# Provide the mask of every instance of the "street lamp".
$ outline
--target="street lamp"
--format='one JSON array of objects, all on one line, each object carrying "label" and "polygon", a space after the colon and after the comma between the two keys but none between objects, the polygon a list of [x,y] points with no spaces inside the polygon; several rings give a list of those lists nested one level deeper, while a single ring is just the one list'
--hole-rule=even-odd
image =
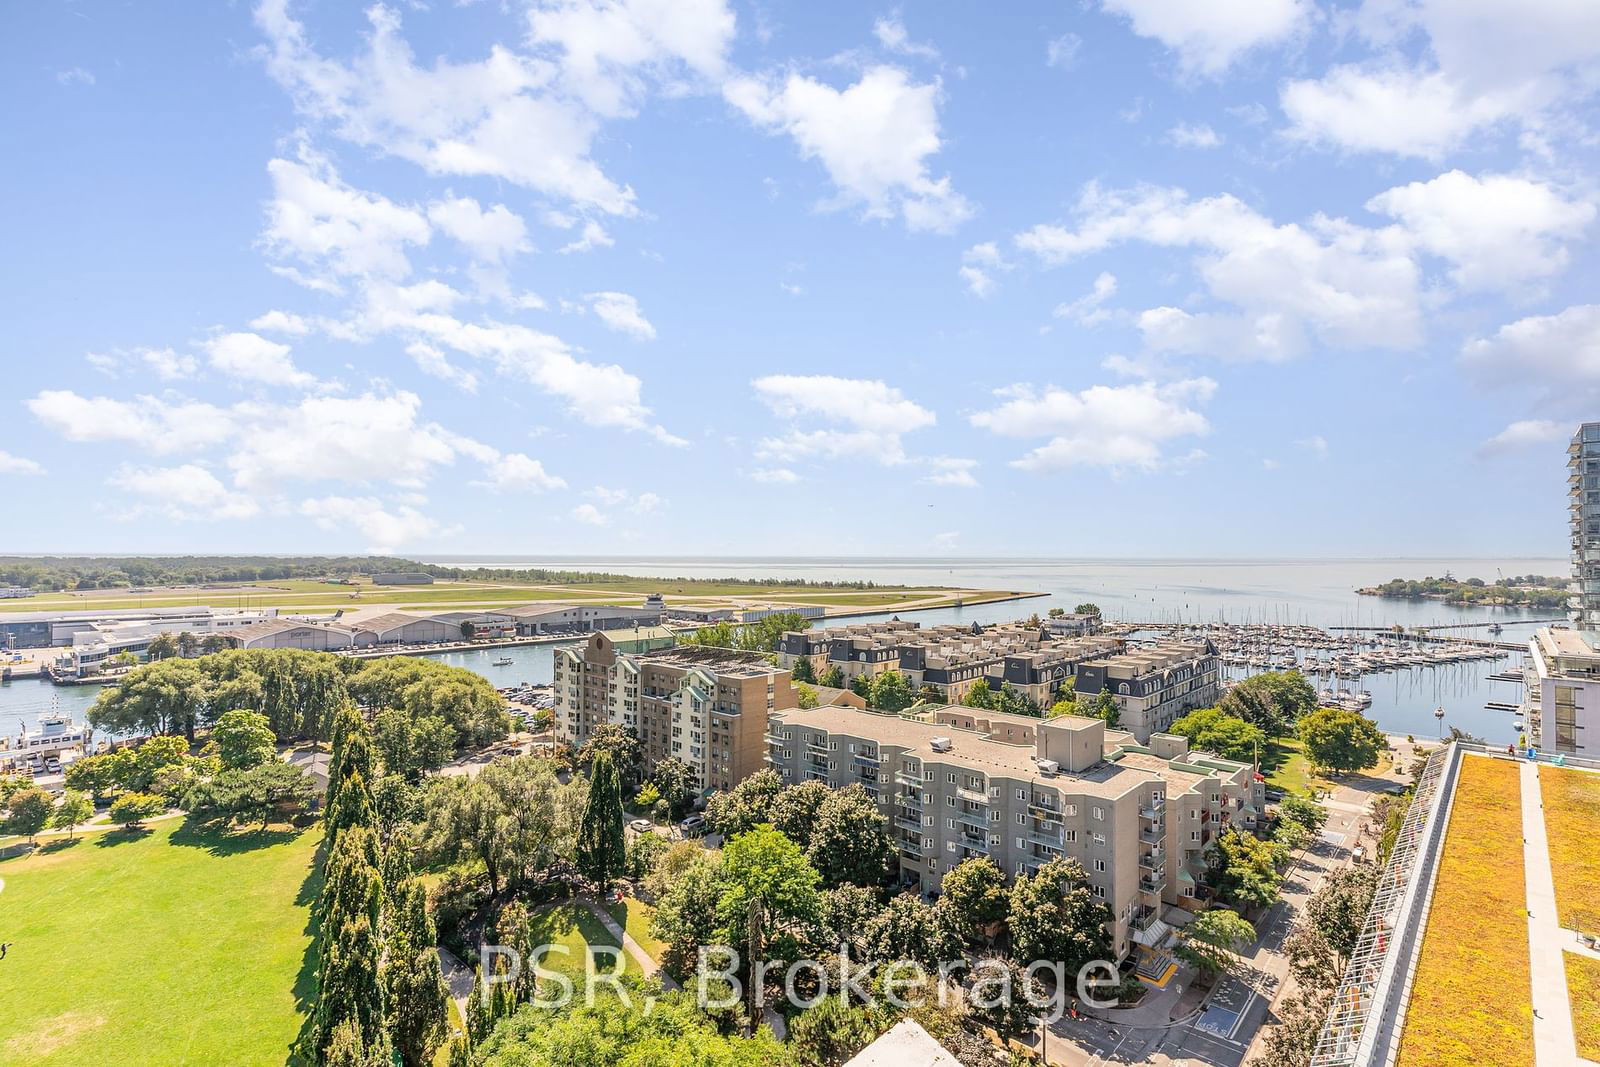
[{"label": "street lamp", "polygon": [[1435,709],[1434,715],[1439,725],[1439,739],[1442,743],[1442,725],[1445,714],[1445,710],[1442,705]]}]

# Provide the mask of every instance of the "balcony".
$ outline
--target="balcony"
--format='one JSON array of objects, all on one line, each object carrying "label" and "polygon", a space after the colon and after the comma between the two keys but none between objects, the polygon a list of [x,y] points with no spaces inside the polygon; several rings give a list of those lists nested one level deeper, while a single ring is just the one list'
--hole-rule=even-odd
[{"label": "balcony", "polygon": [[986,791],[957,786],[954,792],[959,799],[976,804],[988,804],[990,799]]},{"label": "balcony", "polygon": [[1160,849],[1141,852],[1139,866],[1144,869],[1152,871],[1160,871],[1164,869],[1164,852]]},{"label": "balcony", "polygon": [[1149,844],[1163,844],[1165,837],[1164,833],[1160,830],[1152,828],[1141,828],[1139,835],[1139,840],[1144,843]]},{"label": "balcony", "polygon": [[1163,812],[1161,807],[1140,806],[1139,811],[1139,815],[1142,819],[1153,822],[1159,822],[1163,817]]},{"label": "balcony", "polygon": [[1031,815],[1041,820],[1062,820],[1063,812],[1061,808],[1053,803],[1043,802],[1038,798],[1029,799],[1027,807]]},{"label": "balcony", "polygon": [[893,821],[894,825],[899,828],[910,831],[920,832],[923,828],[919,819],[897,816]]},{"label": "balcony", "polygon": [[855,761],[869,765],[873,767],[878,767],[881,763],[877,756],[864,753],[857,753],[852,757]]},{"label": "balcony", "polygon": [[1053,832],[1030,829],[1027,833],[1027,840],[1060,851],[1064,848],[1063,836],[1059,828]]},{"label": "balcony", "polygon": [[919,788],[924,785],[923,779],[917,775],[909,772],[902,771],[895,774],[895,782],[904,786]]},{"label": "balcony", "polygon": [[1134,912],[1129,921],[1130,930],[1136,932],[1142,932],[1149,929],[1153,924],[1159,921],[1159,909],[1151,907],[1143,907]]},{"label": "balcony", "polygon": [[1147,876],[1139,878],[1139,889],[1143,892],[1157,894],[1161,893],[1165,884],[1164,878],[1160,879]]},{"label": "balcony", "polygon": [[819,753],[825,756],[830,752],[826,744],[812,741],[806,743],[806,749],[814,753]]},{"label": "balcony", "polygon": [[922,810],[923,805],[919,794],[911,792],[897,792],[894,796],[895,802],[904,807],[918,811]]}]

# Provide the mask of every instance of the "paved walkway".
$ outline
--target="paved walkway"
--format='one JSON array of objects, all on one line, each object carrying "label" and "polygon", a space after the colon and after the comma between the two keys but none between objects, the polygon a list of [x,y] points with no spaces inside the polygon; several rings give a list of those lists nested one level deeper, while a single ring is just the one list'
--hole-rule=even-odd
[{"label": "paved walkway", "polygon": [[[460,1017],[465,1020],[467,1001],[470,995],[475,978],[475,971],[467,966],[446,948],[440,945],[437,949],[446,985],[450,996],[460,1011]],[[451,1022],[454,1030],[455,1020]]]},{"label": "paved walkway", "polygon": [[1523,762],[1520,768],[1521,804],[1524,844],[1525,879],[1532,986],[1533,1028],[1536,1063],[1541,1067],[1557,1067],[1586,1062],[1577,1056],[1562,947],[1576,944],[1574,936],[1560,927],[1542,805],[1537,763]]},{"label": "paved walkway", "polygon": [[615,920],[606,909],[595,902],[585,899],[580,902],[597,918],[640,965],[646,975],[659,978],[664,989],[670,991],[680,989],[678,983],[662,970],[660,964],[635,940]]}]

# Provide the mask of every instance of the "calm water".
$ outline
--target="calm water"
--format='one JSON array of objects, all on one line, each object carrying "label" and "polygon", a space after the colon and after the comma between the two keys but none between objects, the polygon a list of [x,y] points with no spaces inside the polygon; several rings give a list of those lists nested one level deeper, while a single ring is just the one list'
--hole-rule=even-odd
[{"label": "calm water", "polygon": [[[1507,609],[1453,608],[1434,602],[1391,601],[1356,596],[1352,590],[1394,578],[1449,574],[1493,580],[1498,573],[1562,575],[1569,565],[1565,559],[1460,560],[1165,560],[803,559],[607,557],[430,557],[430,561],[448,565],[506,567],[546,566],[658,577],[769,577],[876,581],[883,584],[936,585],[1042,592],[1049,596],[1025,601],[921,612],[908,616],[923,623],[1004,621],[1093,600],[1113,621],[1167,621],[1290,622],[1317,625],[1435,625],[1496,620],[1506,627],[1502,640],[1524,640],[1534,629],[1527,619],[1553,617],[1560,612],[1526,613]],[[1446,722],[1497,741],[1513,739],[1512,714],[1484,709],[1486,700],[1517,702],[1521,687],[1485,678],[1521,660],[1510,654],[1505,659],[1371,676],[1362,683],[1375,697],[1369,713],[1387,731],[1431,736],[1435,731],[1434,708],[1445,707]],[[97,687],[56,687],[35,680],[0,684],[0,728],[10,733],[17,722],[53,712],[82,717],[98,693]],[[440,660],[479,672],[497,686],[552,679],[552,645],[443,654]],[[493,667],[493,659],[511,658],[511,666]]]}]

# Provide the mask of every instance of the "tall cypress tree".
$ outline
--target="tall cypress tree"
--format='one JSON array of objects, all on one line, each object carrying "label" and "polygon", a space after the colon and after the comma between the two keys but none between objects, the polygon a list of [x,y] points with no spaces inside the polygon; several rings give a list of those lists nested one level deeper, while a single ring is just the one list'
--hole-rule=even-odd
[{"label": "tall cypress tree", "polygon": [[577,864],[584,874],[598,884],[602,894],[606,892],[610,881],[624,869],[626,851],[620,781],[610,752],[602,750],[596,754],[592,767],[587,801],[580,823],[577,848]]},{"label": "tall cypress tree", "polygon": [[379,1054],[386,1048],[383,996],[380,980],[382,892],[377,841],[371,829],[358,825],[345,828],[338,836],[327,859],[324,888],[320,900],[319,989],[314,1018],[316,1049],[326,1055],[341,1024],[354,1028],[354,1036],[342,1039],[342,1046]]},{"label": "tall cypress tree", "polygon": [[391,1033],[396,1049],[406,1067],[421,1067],[432,1062],[433,1055],[448,1032],[447,992],[435,944],[436,930],[428,913],[426,889],[418,878],[408,878],[390,900],[389,936],[385,969],[385,981]]},{"label": "tall cypress tree", "polygon": [[335,805],[346,781],[358,772],[368,784],[374,780],[373,757],[369,727],[355,706],[346,701],[335,714],[332,731],[332,753],[330,761],[328,790],[325,800],[329,810]]}]

